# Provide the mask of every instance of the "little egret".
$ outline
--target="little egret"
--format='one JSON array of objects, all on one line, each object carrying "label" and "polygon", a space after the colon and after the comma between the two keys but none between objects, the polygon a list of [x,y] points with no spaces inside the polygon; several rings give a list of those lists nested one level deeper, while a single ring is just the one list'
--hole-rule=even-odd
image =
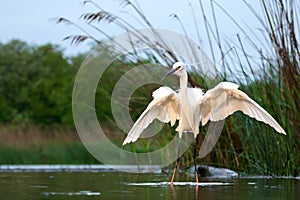
[{"label": "little egret", "polygon": [[[134,124],[124,141],[123,145],[137,140],[145,128],[155,119],[157,119],[165,123],[170,122],[172,127],[175,124],[176,120],[179,120],[178,126],[176,130],[179,134],[179,138],[181,138],[183,132],[193,132],[195,140],[198,134],[200,122],[202,126],[206,125],[209,120],[213,122],[223,120],[230,115],[237,111],[241,111],[245,114],[269,125],[275,129],[279,133],[286,134],[283,129],[270,114],[249,97],[245,93],[238,89],[239,85],[229,82],[222,82],[205,93],[200,88],[188,88],[188,77],[184,64],[180,62],[176,62],[172,67],[172,68],[164,77],[174,74],[178,76],[180,80],[180,89],[177,93],[169,87],[163,86],[153,92],[153,99],[141,115]],[[194,144],[194,159],[196,178],[196,182],[198,182],[198,174],[197,174],[195,157],[196,141]],[[177,159],[175,169],[174,169],[170,185],[171,185],[172,187],[179,159]]]}]

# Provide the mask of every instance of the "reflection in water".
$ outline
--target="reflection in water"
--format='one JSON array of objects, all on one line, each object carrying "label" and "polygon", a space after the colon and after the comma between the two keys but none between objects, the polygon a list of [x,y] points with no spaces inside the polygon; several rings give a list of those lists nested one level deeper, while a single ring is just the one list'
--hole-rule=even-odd
[{"label": "reflection in water", "polygon": [[169,176],[160,173],[150,174],[138,174],[119,172],[17,172],[11,173],[3,171],[0,175],[0,196],[10,199],[43,199],[49,197],[60,199],[84,199],[88,196],[93,199],[153,199],[157,200],[164,199],[268,199],[300,199],[300,180],[289,178],[276,178],[278,179],[268,178],[218,179],[201,179],[197,189],[195,182],[180,182],[188,180],[194,181],[194,177],[191,177],[184,174],[179,174],[173,187],[169,187]]}]

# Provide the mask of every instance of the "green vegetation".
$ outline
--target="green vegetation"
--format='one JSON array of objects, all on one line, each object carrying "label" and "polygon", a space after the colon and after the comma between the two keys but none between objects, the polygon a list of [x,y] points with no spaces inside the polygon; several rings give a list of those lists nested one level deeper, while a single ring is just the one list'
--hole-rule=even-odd
[{"label": "green vegetation", "polygon": [[85,148],[79,139],[75,130],[68,128],[63,128],[62,125],[56,126],[42,127],[37,125],[11,124],[9,125],[2,125],[0,128],[0,163],[3,164],[76,164],[95,163],[99,163]]},{"label": "green vegetation", "polygon": [[[18,40],[13,40],[5,44],[0,44],[0,120],[1,124],[0,131],[0,164],[69,163],[74,163],[97,162],[87,151],[83,146],[78,138],[74,139],[75,132],[73,123],[71,107],[71,102],[73,82],[76,72],[82,61],[83,55],[79,55],[71,58],[65,58],[61,49],[57,46],[49,44],[41,46],[30,45]],[[61,140],[64,135],[65,140]]]},{"label": "green vegetation", "polygon": [[13,40],[6,44],[0,44],[0,75],[1,79],[0,86],[0,121],[3,123],[27,123],[42,124],[46,125],[50,124],[57,124],[72,125],[71,99],[73,80],[78,67],[80,63],[77,63],[80,56],[68,59],[63,57],[63,51],[56,46],[50,44],[41,46],[33,46],[29,45],[24,42],[16,40]]},{"label": "green vegetation", "polygon": [[[217,43],[218,49],[211,52],[218,52],[222,58],[221,63],[222,73],[220,79],[237,82],[246,93],[274,116],[287,132],[287,136],[276,134],[274,130],[267,126],[238,113],[227,119],[222,135],[216,146],[211,153],[199,162],[206,164],[230,168],[240,172],[263,175],[300,175],[300,114],[300,69],[299,33],[299,23],[295,19],[295,13],[299,13],[299,4],[295,5],[278,0],[270,2],[266,0],[262,0],[263,16],[256,16],[263,30],[262,35],[264,46],[256,36],[252,37],[242,28],[238,25],[245,37],[257,51],[259,58],[255,59],[246,53],[244,41],[237,35],[237,45],[235,51],[228,41],[220,39],[218,35],[219,30],[210,27],[217,27],[217,19],[212,23],[206,22],[206,32],[210,39],[210,43]],[[72,87],[75,75],[84,55],[67,58],[63,56],[63,51],[54,45],[32,46],[20,41],[15,40],[5,44],[0,44],[0,120],[4,125],[0,129],[1,144],[0,149],[0,163],[4,164],[15,163],[92,163],[96,162],[86,151],[74,135],[74,126],[72,121],[71,102]],[[119,131],[113,122],[110,107],[111,92],[117,79],[129,69],[144,62],[154,62],[162,61],[168,64],[177,61],[177,57],[165,49],[165,51],[155,51],[150,55],[148,60],[132,62],[125,58],[120,58],[107,73],[99,83],[108,82],[104,87],[98,87],[96,98],[96,107],[99,120],[106,124],[107,133],[117,144],[121,144],[123,138],[117,137],[115,133]],[[175,133],[173,129],[166,125],[161,134],[150,140],[140,140],[133,145],[125,146],[126,151],[144,152],[168,143]],[[99,8],[99,12],[83,15],[82,19],[90,24],[105,21],[116,25],[125,30],[135,30],[132,26],[121,18]],[[135,92],[130,103],[130,112],[135,119],[149,101],[151,91],[158,85],[146,85]],[[138,7],[130,1],[126,1],[126,6],[133,8],[144,23],[147,28],[154,28]],[[192,73],[189,80],[192,85],[196,84],[205,89],[207,81]],[[31,138],[27,136],[21,137],[12,137],[16,140],[9,141],[10,135],[15,133],[14,126],[21,127],[17,132],[34,132]],[[181,159],[181,168],[192,166],[192,149]],[[85,36],[80,35],[67,37],[74,43],[79,43],[89,38],[99,42],[95,37],[90,35]],[[63,141],[60,137],[54,137],[50,140],[43,141],[53,130],[56,135],[67,135]],[[205,135],[206,127],[203,127],[198,141],[200,144]],[[57,21],[73,23],[63,17]],[[41,143],[31,139],[40,137]],[[206,13],[202,11],[203,19],[206,19]],[[90,0],[85,2],[97,5]],[[26,140],[25,144],[16,142]],[[259,67],[259,72],[252,69]],[[248,7],[255,13],[254,8]],[[101,28],[101,34],[105,33]],[[218,56],[212,55],[213,59]]]},{"label": "green vegetation", "polygon": [[99,161],[92,156],[85,148],[80,141],[69,143],[61,142],[53,142],[45,144],[27,145],[29,146],[22,147],[10,145],[5,145],[0,148],[0,163],[3,164],[66,164],[87,164],[85,163],[94,164],[99,164]]}]

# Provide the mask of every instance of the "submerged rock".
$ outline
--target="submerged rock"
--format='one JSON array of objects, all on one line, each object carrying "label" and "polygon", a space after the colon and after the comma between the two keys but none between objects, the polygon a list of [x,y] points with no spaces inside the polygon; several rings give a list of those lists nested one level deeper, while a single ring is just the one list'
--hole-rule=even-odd
[{"label": "submerged rock", "polygon": [[[200,177],[204,177],[219,178],[233,178],[238,177],[238,173],[232,170],[224,168],[218,168],[210,166],[204,165],[200,165],[198,166],[197,167],[198,172],[200,176]],[[194,167],[191,167],[190,169],[190,173],[194,174]]]}]

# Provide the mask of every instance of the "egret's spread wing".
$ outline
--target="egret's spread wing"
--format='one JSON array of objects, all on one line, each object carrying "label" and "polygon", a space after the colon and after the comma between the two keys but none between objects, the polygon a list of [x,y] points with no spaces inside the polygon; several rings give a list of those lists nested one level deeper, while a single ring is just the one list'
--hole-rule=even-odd
[{"label": "egret's spread wing", "polygon": [[210,122],[207,133],[201,146],[199,153],[199,157],[202,158],[203,158],[210,152],[217,142],[221,134],[225,121],[226,120],[222,120],[218,121],[210,121]]},{"label": "egret's spread wing", "polygon": [[170,88],[168,87],[161,87],[154,91],[153,94],[153,99],[145,110],[134,124],[124,141],[123,144],[124,145],[131,142],[135,142],[139,137],[143,131],[143,130],[147,128],[150,123],[155,119],[159,119],[161,121],[165,123],[167,123],[171,121],[171,125],[173,126],[178,118],[179,118],[179,103],[177,97],[177,93]]},{"label": "egret's spread wing", "polygon": [[228,82],[222,82],[212,89],[207,91],[203,97],[201,107],[202,125],[205,125],[209,119],[212,121],[217,121],[225,119],[228,116],[232,114],[237,111],[241,111],[245,114],[259,121],[261,121],[269,125],[275,129],[278,133],[286,134],[282,128],[271,115],[260,106],[243,92],[238,89],[238,85]]}]

